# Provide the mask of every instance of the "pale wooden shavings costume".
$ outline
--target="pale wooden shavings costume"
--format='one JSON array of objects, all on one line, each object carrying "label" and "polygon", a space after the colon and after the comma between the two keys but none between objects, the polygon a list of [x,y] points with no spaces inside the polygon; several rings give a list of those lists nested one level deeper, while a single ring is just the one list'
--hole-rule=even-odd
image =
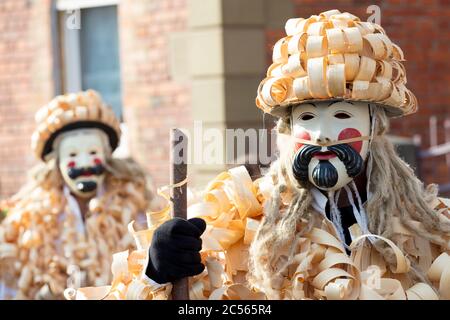
[{"label": "pale wooden shavings costume", "polygon": [[[396,245],[392,240],[383,238],[395,251],[397,262],[395,269],[389,269],[376,251],[358,235],[358,225],[353,226],[354,238],[351,256],[347,254],[332,224],[319,212],[315,213],[319,218],[311,232],[292,240],[292,245],[276,253],[279,258],[279,268],[285,267],[285,275],[275,281],[281,299],[450,299],[449,277],[450,273],[450,237],[445,238],[449,247],[443,248],[414,236],[399,224],[394,227]],[[273,185],[268,176],[253,182],[244,167],[237,167],[219,175],[205,190],[203,201],[189,206],[189,215],[203,218],[207,223],[207,228],[203,236],[202,262],[206,265],[206,271],[190,279],[190,299],[266,299],[264,294],[248,287],[245,276],[248,270],[248,250],[263,216],[265,201],[271,196]],[[67,290],[68,298],[85,299],[167,299],[170,295],[171,284],[159,285],[149,280],[144,274],[148,259],[147,254],[153,232],[158,225],[170,218],[168,208],[164,214],[153,213],[160,218],[152,222],[152,213],[148,214],[150,224],[148,230],[134,233],[138,250],[121,252],[114,255],[112,270],[114,277],[112,285],[99,288],[82,288],[77,291]],[[440,292],[435,292],[430,285],[422,282],[407,283],[405,276],[410,267],[410,259],[416,259],[427,272],[428,279]],[[434,207],[444,219],[448,219],[450,212],[444,200],[438,199]],[[288,250],[295,250],[294,260],[286,261]],[[380,278],[373,278],[374,272],[379,272]],[[378,280],[379,288],[373,282]]]},{"label": "pale wooden shavings costume", "polygon": [[[308,189],[312,196],[311,206],[307,208],[311,220],[301,219],[296,228],[298,233],[283,247],[271,252],[273,275],[270,279],[262,279],[270,284],[270,290],[262,292],[258,283],[249,284],[249,249],[255,242],[263,224],[268,219],[267,212],[275,208],[282,216],[293,202],[292,186],[280,188],[279,180],[283,178],[274,170],[253,182],[244,167],[236,167],[220,174],[205,190],[203,200],[188,207],[189,217],[199,216],[207,221],[207,228],[203,236],[202,262],[207,266],[204,272],[190,279],[190,299],[389,299],[450,299],[450,233],[426,229],[421,221],[409,220],[408,227],[394,211],[390,217],[390,238],[371,233],[363,234],[357,223],[349,228],[353,240],[347,251],[339,236],[335,225],[325,216],[327,197],[314,187]],[[314,101],[347,100],[367,101],[385,109],[388,115],[397,116],[416,112],[417,100],[407,88],[405,71],[401,63],[403,56],[401,49],[390,41],[380,26],[360,20],[351,14],[332,10],[306,19],[290,19],[286,25],[287,36],[275,44],[272,67],[258,89],[256,103],[263,110],[282,118],[289,117],[289,106],[304,102]],[[158,285],[144,275],[148,260],[148,250],[153,232],[161,223],[170,218],[168,207],[164,213],[148,213],[148,230],[134,234],[138,249],[130,253],[126,251],[116,254],[112,268],[114,279],[111,286],[68,290],[66,297],[70,299],[170,299],[171,284]],[[450,224],[449,200],[434,197],[429,198],[425,209],[443,224]],[[394,263],[388,263],[373,245],[375,241],[384,243],[393,254]],[[413,267],[419,269],[415,274],[425,274],[422,279],[410,276]],[[404,202],[401,210],[415,210]],[[422,237],[420,230],[426,231],[428,237]],[[275,162],[272,167],[281,166],[281,162]]]},{"label": "pale wooden shavings costume", "polygon": [[112,110],[103,103],[98,93],[90,90],[76,94],[71,94],[57,97],[38,111],[36,118],[37,128],[32,139],[32,147],[37,156],[46,160],[35,168],[28,183],[17,195],[5,202],[8,214],[0,226],[0,276],[3,298],[28,299],[62,299],[64,289],[72,285],[103,285],[111,281],[110,269],[112,253],[132,247],[133,239],[127,229],[128,223],[147,210],[151,199],[144,175],[139,166],[130,159],[117,159],[107,158],[105,182],[95,197],[90,200],[88,210],[83,221],[78,204],[65,185],[58,170],[54,152],[44,153],[45,148],[50,148],[49,140],[69,126],[83,123],[84,127],[89,127],[92,122],[98,123],[115,135],[116,140],[110,140],[112,150],[116,147],[120,136],[119,122]]}]

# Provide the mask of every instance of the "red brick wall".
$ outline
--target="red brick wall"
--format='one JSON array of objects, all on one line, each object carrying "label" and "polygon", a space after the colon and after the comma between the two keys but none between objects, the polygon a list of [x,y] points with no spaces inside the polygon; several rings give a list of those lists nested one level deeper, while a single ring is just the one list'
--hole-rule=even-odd
[{"label": "red brick wall", "polygon": [[[169,69],[169,33],[187,30],[187,0],[144,1],[138,0],[122,0],[119,10],[120,46],[124,117],[129,126],[132,153],[154,178],[155,184],[159,186],[169,181],[169,128],[176,126],[187,127],[191,121],[190,89],[188,84],[179,84],[171,79]],[[23,184],[27,170],[36,162],[30,151],[29,139],[34,126],[33,117],[36,109],[50,100],[54,95],[50,18],[50,0],[31,1],[23,0],[1,0],[0,6],[0,198],[11,195]],[[304,17],[333,8],[351,12],[363,18],[368,16],[366,9],[369,4],[378,4],[381,8],[381,22],[391,38],[403,48],[406,54],[409,86],[417,95],[420,105],[419,113],[405,119],[392,121],[392,133],[407,136],[417,133],[423,136],[424,148],[428,147],[428,117],[433,114],[438,116],[440,127],[444,117],[449,115],[448,109],[450,104],[449,88],[450,64],[447,54],[449,50],[449,26],[450,12],[448,1],[440,0],[416,1],[364,1],[338,0],[334,1],[292,0],[295,5],[295,15]],[[443,183],[448,181],[450,173],[443,156],[424,163],[422,167],[425,181]],[[281,30],[267,30],[267,56],[269,61],[271,45],[285,33]],[[440,143],[444,139],[441,129]],[[432,174],[433,167],[437,174]]]},{"label": "red brick wall", "polygon": [[30,152],[30,141],[31,133],[34,128],[34,112],[42,105],[49,101],[54,94],[53,90],[51,48],[50,7],[50,0],[33,1],[21,0],[1,0],[0,5],[0,198],[15,193],[24,181],[26,170],[35,163],[34,155]]},{"label": "red brick wall", "polygon": [[172,127],[187,127],[191,120],[190,91],[187,86],[175,82],[170,78],[169,61],[169,33],[183,31],[187,29],[187,0],[144,1],[138,0],[122,0],[119,10],[119,17],[121,52],[122,91],[124,110],[124,120],[128,125],[131,141],[130,145],[132,153],[136,160],[143,165],[151,175],[157,187],[169,183],[169,132]]},{"label": "red brick wall", "polygon": [[[402,136],[411,137],[415,134],[420,134],[423,138],[422,148],[429,148],[429,117],[435,114],[438,118],[439,144],[444,142],[443,120],[450,117],[450,60],[448,56],[450,49],[450,2],[446,0],[409,1],[405,0],[362,1],[342,0],[329,1],[307,0],[292,0],[295,7],[295,17],[305,17],[332,9],[337,9],[355,14],[363,20],[368,18],[371,14],[366,13],[367,7],[372,4],[378,5],[381,9],[381,24],[391,39],[401,47],[405,53],[408,82],[408,86],[416,95],[419,101],[419,112],[406,118],[391,121],[391,133]],[[450,182],[450,171],[445,162],[445,156],[436,157],[421,164],[421,178],[427,183],[433,182],[442,184]],[[275,42],[284,34],[284,30],[267,30],[268,64],[271,58],[269,51]]]}]

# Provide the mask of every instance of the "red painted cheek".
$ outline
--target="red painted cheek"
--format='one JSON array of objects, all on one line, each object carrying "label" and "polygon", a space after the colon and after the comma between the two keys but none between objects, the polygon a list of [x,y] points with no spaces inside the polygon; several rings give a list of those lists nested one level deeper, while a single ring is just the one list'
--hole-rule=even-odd
[{"label": "red painted cheek", "polygon": [[[311,137],[309,133],[306,131],[300,131],[299,133],[295,134],[295,138],[311,141]],[[304,144],[299,142],[295,144],[295,151],[298,151]]]},{"label": "red painted cheek", "polygon": [[[362,136],[360,132],[356,129],[352,128],[347,128],[343,130],[339,133],[338,140],[344,140],[352,138],[360,137]],[[350,143],[348,144],[359,153],[361,152],[363,142],[362,141],[359,141]]]},{"label": "red painted cheek", "polygon": [[76,164],[75,161],[70,161],[67,165],[68,168],[74,168]]},{"label": "red painted cheek", "polygon": [[95,158],[94,161],[95,165],[101,165],[102,163],[102,162],[99,158]]}]

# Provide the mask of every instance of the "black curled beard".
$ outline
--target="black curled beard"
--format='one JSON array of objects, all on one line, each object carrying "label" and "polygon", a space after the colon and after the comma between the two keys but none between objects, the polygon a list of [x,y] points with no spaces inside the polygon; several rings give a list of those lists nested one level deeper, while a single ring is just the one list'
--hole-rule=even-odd
[{"label": "black curled beard", "polygon": [[95,191],[97,188],[97,182],[95,181],[90,180],[86,181],[81,181],[76,183],[76,189],[84,193],[89,193]]},{"label": "black curled beard", "polygon": [[[347,173],[349,177],[353,178],[362,172],[364,162],[360,154],[348,144],[339,144],[327,147],[329,151],[333,152],[344,165]],[[304,147],[299,149],[294,157],[293,166],[293,173],[296,179],[301,182],[306,182],[309,180],[308,169],[309,164],[314,154],[320,151],[322,147],[310,145],[305,145]],[[319,160],[319,164],[313,169],[312,178],[316,185],[321,188],[332,188],[338,181],[339,176],[336,168],[327,160]]]}]

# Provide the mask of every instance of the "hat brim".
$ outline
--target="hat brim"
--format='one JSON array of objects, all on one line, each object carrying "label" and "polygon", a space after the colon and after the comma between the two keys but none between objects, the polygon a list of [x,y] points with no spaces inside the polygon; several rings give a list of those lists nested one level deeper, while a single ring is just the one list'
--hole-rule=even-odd
[{"label": "hat brim", "polygon": [[96,128],[101,130],[107,134],[108,138],[111,148],[111,150],[115,150],[117,148],[119,141],[119,137],[116,131],[111,127],[102,123],[94,121],[78,121],[69,124],[54,132],[46,142],[41,155],[41,159],[45,160],[46,155],[53,151],[53,144],[55,140],[60,134],[78,129]]}]

